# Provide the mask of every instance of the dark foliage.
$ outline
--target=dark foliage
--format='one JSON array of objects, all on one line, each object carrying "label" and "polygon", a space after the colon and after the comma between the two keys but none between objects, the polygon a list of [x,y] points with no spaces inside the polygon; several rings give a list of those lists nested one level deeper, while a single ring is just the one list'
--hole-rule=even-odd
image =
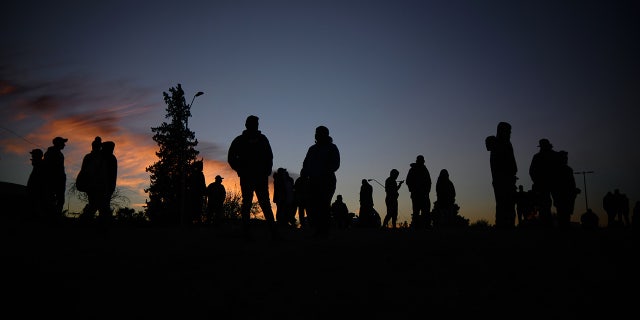
[{"label": "dark foliage", "polygon": [[182,86],[178,85],[169,89],[169,93],[163,92],[164,101],[167,105],[165,118],[170,122],[163,122],[160,126],[150,128],[154,134],[153,139],[158,145],[159,149],[155,155],[160,159],[145,169],[150,173],[150,186],[144,191],[149,194],[149,199],[146,203],[146,214],[152,223],[158,225],[176,225],[180,223],[183,203],[183,191],[185,175],[195,170],[194,163],[199,153],[195,148],[198,143],[194,132],[188,129],[188,118],[192,116],[190,110],[191,106],[186,103]]}]

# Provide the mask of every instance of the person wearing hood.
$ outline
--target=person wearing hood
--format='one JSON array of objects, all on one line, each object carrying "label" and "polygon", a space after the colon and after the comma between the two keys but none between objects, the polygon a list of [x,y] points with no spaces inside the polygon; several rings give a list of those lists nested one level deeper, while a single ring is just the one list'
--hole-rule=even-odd
[{"label": "person wearing hood", "polygon": [[432,187],[432,181],[428,170],[425,164],[425,160],[423,155],[418,155],[415,162],[410,164],[410,168],[407,175],[405,182],[409,190],[412,204],[412,218],[411,227],[416,228],[420,227],[425,228],[431,228],[431,204],[429,195]]}]

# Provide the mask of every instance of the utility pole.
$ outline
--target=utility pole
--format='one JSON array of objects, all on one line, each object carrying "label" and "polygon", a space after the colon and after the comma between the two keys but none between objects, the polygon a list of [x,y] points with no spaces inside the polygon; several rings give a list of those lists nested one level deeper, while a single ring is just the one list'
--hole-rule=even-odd
[{"label": "utility pole", "polygon": [[594,173],[594,171],[583,171],[579,172],[574,172],[574,174],[582,174],[583,176],[584,191],[585,199],[586,211],[588,211],[589,210],[587,192],[586,179],[586,175],[589,174]]},{"label": "utility pole", "polygon": [[[186,176],[189,171],[185,170],[186,164],[189,160],[186,154],[187,150],[185,149],[183,152],[181,162],[181,188],[180,211],[180,217],[182,226],[189,225],[192,221],[187,221],[188,217],[185,212],[186,192]],[[200,96],[204,94],[201,90],[193,96],[191,103],[187,105],[189,112],[196,97]],[[188,115],[185,119],[185,134],[187,134],[189,130],[188,125]],[[184,148],[188,148],[188,144],[187,146]]]}]

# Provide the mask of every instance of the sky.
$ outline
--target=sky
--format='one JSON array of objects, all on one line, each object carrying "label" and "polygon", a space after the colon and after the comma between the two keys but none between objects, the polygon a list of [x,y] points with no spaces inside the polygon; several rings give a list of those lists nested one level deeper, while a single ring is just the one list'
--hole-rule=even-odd
[{"label": "sky", "polygon": [[[228,191],[239,190],[237,175],[226,164],[228,146],[242,132],[247,115],[260,117],[260,130],[269,138],[274,154],[274,171],[281,166],[297,177],[317,126],[327,126],[342,155],[335,194],[341,194],[350,211],[358,214],[361,179],[373,179],[375,208],[383,218],[386,212],[382,185],[392,169],[398,169],[402,181],[418,155],[424,155],[433,183],[430,199],[436,201],[435,183],[441,170],[446,168],[456,189],[459,214],[473,222],[481,220],[494,224],[495,208],[485,136],[494,135],[501,120],[512,124],[512,141],[518,167],[518,184],[531,189],[528,169],[540,138],[549,138],[555,149],[569,152],[569,164],[576,172],[594,171],[574,176],[582,192],[576,200],[575,222],[588,205],[607,223],[601,203],[606,192],[618,189],[628,196],[632,208],[640,198],[640,158],[636,118],[640,100],[640,7],[637,1],[460,1],[357,0],[241,1],[22,1],[4,4],[0,16],[0,181],[25,185],[31,170],[29,150],[36,148],[46,149],[56,135],[69,139],[64,151],[68,183],[73,181],[95,135],[115,142],[119,167],[118,186],[134,208],[142,211],[150,181],[145,168],[158,160],[151,130],[167,119],[163,93],[181,83],[188,104],[199,90],[205,94],[194,99],[188,126],[196,135],[207,184],[219,173]],[[407,187],[400,188],[398,221],[410,221],[411,203]],[[67,208],[77,213],[83,204],[71,197]]]}]

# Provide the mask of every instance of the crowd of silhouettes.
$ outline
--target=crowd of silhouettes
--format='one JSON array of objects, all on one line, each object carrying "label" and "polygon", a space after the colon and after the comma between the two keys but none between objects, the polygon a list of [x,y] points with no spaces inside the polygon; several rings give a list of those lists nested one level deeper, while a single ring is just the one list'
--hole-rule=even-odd
[{"label": "crowd of silhouettes", "polygon": [[[299,228],[312,230],[315,237],[327,238],[331,226],[341,229],[356,227],[398,228],[399,190],[405,181],[411,198],[411,228],[418,229],[453,226],[459,221],[456,191],[447,169],[441,169],[435,185],[436,200],[432,208],[430,195],[432,180],[423,155],[417,155],[415,162],[411,163],[405,180],[399,181],[400,171],[392,168],[384,183],[386,214],[383,220],[374,207],[372,179],[362,179],[359,196],[359,215],[350,212],[340,193],[332,203],[337,184],[335,172],[340,168],[340,152],[325,126],[316,126],[313,144],[308,149],[298,178],[294,180],[286,169],[282,167],[273,172],[273,154],[269,140],[259,129],[259,118],[253,114],[246,118],[244,131],[231,142],[228,152],[228,164],[239,176],[241,192],[240,214],[244,235],[251,240],[251,215],[255,193],[272,239],[281,239],[279,228]],[[499,122],[495,134],[485,138],[485,147],[490,153],[490,167],[495,200],[495,228],[500,229],[533,226],[548,228],[554,225],[562,229],[570,228],[576,197],[582,192],[576,185],[573,169],[569,164],[567,151],[555,151],[550,141],[545,138],[538,140],[539,151],[533,155],[529,168],[532,188],[526,191],[523,185],[516,186],[518,170],[511,141],[512,126],[506,122]],[[66,186],[63,150],[69,139],[55,136],[46,152],[36,148],[30,151],[32,168],[27,184],[30,218],[57,221],[62,217]],[[114,154],[115,143],[96,136],[91,145],[91,151],[83,157],[81,168],[75,181],[77,190],[87,194],[87,203],[79,216],[84,222],[97,218],[108,223],[113,219],[111,201],[116,188],[117,172],[117,160]],[[206,186],[202,160],[198,160],[187,176],[184,218],[188,224],[208,223],[218,227],[226,216],[225,209],[226,191],[219,174],[211,184]],[[615,189],[604,196],[602,204],[606,214],[608,227],[631,227],[640,217],[640,201],[636,202],[632,212],[626,195]],[[579,217],[583,228],[595,229],[599,227],[598,215],[590,208]],[[269,177],[273,178],[273,202],[276,206],[275,216],[272,210],[269,192]],[[554,217],[552,207],[556,209]]]}]

